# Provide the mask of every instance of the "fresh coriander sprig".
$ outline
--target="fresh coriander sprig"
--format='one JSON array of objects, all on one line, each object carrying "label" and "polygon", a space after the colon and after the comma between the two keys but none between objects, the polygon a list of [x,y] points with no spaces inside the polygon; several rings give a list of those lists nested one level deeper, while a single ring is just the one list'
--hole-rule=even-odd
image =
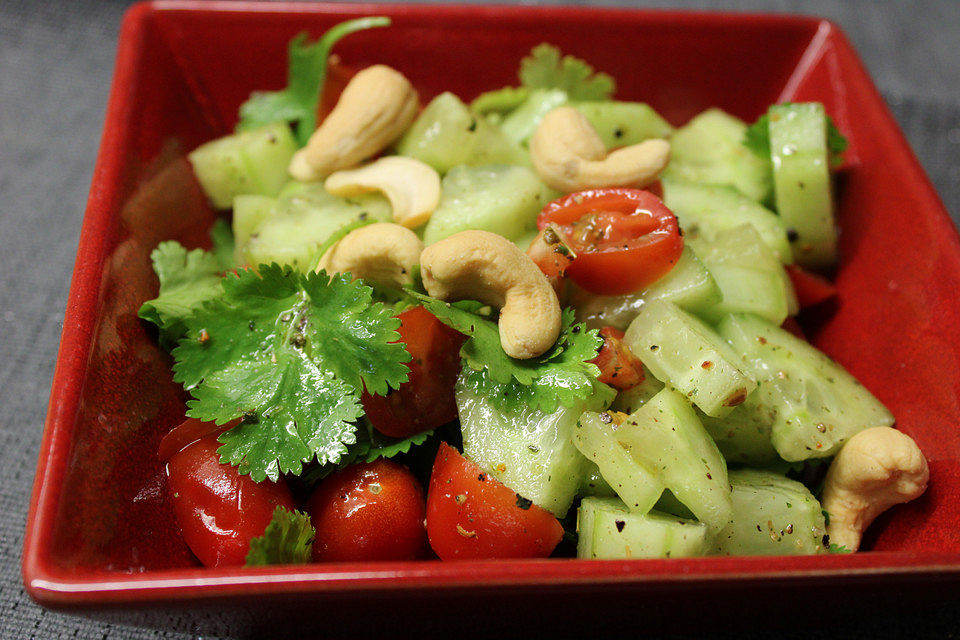
[{"label": "fresh coriander sprig", "polygon": [[311,562],[312,546],[316,533],[308,514],[298,511],[290,511],[279,505],[274,512],[271,521],[267,526],[262,536],[251,539],[245,562],[245,567],[292,564],[305,564]]}]

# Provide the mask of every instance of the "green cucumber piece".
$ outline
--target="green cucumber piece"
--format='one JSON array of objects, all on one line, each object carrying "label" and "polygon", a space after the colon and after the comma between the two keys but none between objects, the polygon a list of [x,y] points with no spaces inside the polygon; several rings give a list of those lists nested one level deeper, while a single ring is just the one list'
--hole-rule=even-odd
[{"label": "green cucumber piece", "polygon": [[771,441],[771,432],[774,415],[760,399],[760,394],[754,392],[748,396],[744,403],[722,418],[714,418],[701,413],[699,416],[704,427],[713,438],[728,463],[743,464],[766,467],[779,462],[780,458]]},{"label": "green cucumber piece", "polygon": [[234,256],[236,264],[244,264],[246,260],[246,244],[259,226],[273,215],[277,205],[278,199],[274,197],[255,195],[241,195],[234,198],[233,209],[232,228],[235,240]]},{"label": "green cucumber piece", "polygon": [[588,462],[587,470],[582,480],[578,491],[578,495],[582,496],[615,497],[616,493],[603,476],[595,463]]},{"label": "green cucumber piece", "polygon": [[454,94],[447,92],[438,96],[425,108],[398,143],[396,149],[399,154],[421,160],[442,174],[459,165],[476,165],[503,164],[528,166],[530,162],[528,153],[485,118],[474,113]]},{"label": "green cucumber piece", "polygon": [[228,209],[236,196],[252,194],[270,196],[276,196],[289,178],[287,170],[291,159],[298,147],[290,129],[285,123],[279,122],[255,130],[233,134],[209,142],[192,151],[188,156],[197,178],[213,207],[219,209]]},{"label": "green cucumber piece", "polygon": [[833,211],[830,169],[830,159],[827,137],[828,119],[821,103],[793,103],[773,106],[769,109],[769,130],[774,189],[776,207],[786,227],[793,232],[791,236],[794,259],[802,266],[816,269],[833,265],[837,259],[837,236]]},{"label": "green cucumber piece", "polygon": [[611,410],[631,414],[641,407],[664,388],[664,383],[657,379],[647,367],[643,365],[644,380],[639,384],[631,388],[619,391],[611,405]]},{"label": "green cucumber piece", "polygon": [[674,178],[664,178],[662,182],[664,193],[664,202],[676,216],[688,243],[700,240],[711,241],[721,232],[747,224],[751,224],[782,263],[792,263],[793,258],[786,228],[782,220],[773,212],[730,187],[694,183]]},{"label": "green cucumber piece", "polygon": [[558,89],[536,89],[531,91],[525,101],[504,117],[500,124],[500,128],[506,136],[518,144],[526,144],[545,115],[555,108],[567,104],[568,98],[566,91]]},{"label": "green cucumber piece", "polygon": [[580,418],[573,433],[573,441],[584,457],[596,464],[602,476],[631,511],[637,513],[646,513],[655,505],[664,489],[663,483],[654,473],[634,459],[630,454],[617,440],[616,426],[610,413],[585,412]]},{"label": "green cucumber piece", "polygon": [[683,395],[667,387],[626,419],[615,431],[617,440],[639,463],[653,472],[682,504],[688,508],[698,519],[714,530],[720,530],[729,522],[732,511],[726,464],[715,443],[699,421],[694,410]]},{"label": "green cucumber piece", "polygon": [[583,101],[570,104],[584,115],[596,131],[608,149],[636,144],[652,138],[669,138],[675,129],[651,107],[644,103],[616,101]]},{"label": "green cucumber piece", "polygon": [[709,548],[711,539],[709,529],[702,523],[656,512],[641,514],[631,512],[616,498],[588,497],[583,500],[578,511],[578,529],[579,533],[577,556],[583,559],[671,558],[699,556],[705,555]]},{"label": "green cucumber piece", "polygon": [[802,555],[827,553],[823,543],[825,520],[820,504],[804,485],[773,472],[745,469],[729,473],[733,511],[732,521],[716,535],[712,553],[719,555]]},{"label": "green cucumber piece", "polygon": [[681,179],[690,182],[712,185],[726,185],[734,187],[741,193],[754,201],[763,202],[770,198],[772,191],[771,169],[768,161],[758,156],[743,144],[747,124],[715,107],[701,113],[675,132],[671,140],[671,160],[664,172],[665,177]]},{"label": "green cucumber piece", "polygon": [[701,314],[721,302],[722,296],[720,289],[703,263],[689,247],[685,247],[678,261],[666,275],[644,291],[633,294],[613,296],[591,294],[581,289],[574,289],[569,302],[575,309],[577,321],[586,323],[589,328],[599,328],[610,325],[623,331],[639,313],[645,303],[655,300],[666,300],[692,313]]},{"label": "green cucumber piece", "polygon": [[455,393],[462,431],[464,454],[492,476],[525,498],[561,517],[567,512],[589,467],[587,459],[582,456],[573,443],[572,436],[578,419],[585,410],[604,410],[604,402],[593,398],[587,399],[572,407],[562,407],[551,413],[525,408],[515,412],[503,412],[497,409],[485,398],[477,396],[466,384],[458,383]]},{"label": "green cucumber piece", "polygon": [[894,416],[861,384],[838,364],[811,345],[761,318],[748,314],[730,314],[718,324],[718,332],[736,350],[743,354],[742,364],[759,382],[756,401],[771,417],[771,441],[779,455],[789,462],[833,456],[848,439],[860,431],[875,426],[892,426]]},{"label": "green cucumber piece", "polygon": [[731,411],[733,407],[743,402],[756,386],[754,378],[743,371],[739,356],[705,323],[668,302],[658,300],[647,304],[626,331],[624,342],[628,347],[658,379],[667,383],[685,395],[707,415],[721,417]]},{"label": "green cucumber piece", "polygon": [[258,265],[275,262],[282,265],[290,265],[302,270],[311,268],[317,257],[316,253],[322,244],[337,231],[347,225],[363,219],[387,222],[392,221],[392,209],[388,200],[380,193],[371,193],[349,198],[342,198],[328,193],[320,183],[298,183],[294,182],[285,187],[278,198],[273,213],[261,221],[251,233],[241,251],[244,264]]},{"label": "green cucumber piece", "polygon": [[783,267],[777,257],[764,242],[753,226],[747,224],[718,233],[710,242],[701,240],[693,244],[694,249],[722,291],[722,300],[701,314],[709,321],[716,322],[725,314],[735,312],[750,312],[762,317],[777,325],[782,324],[789,312],[792,287]]},{"label": "green cucumber piece", "polygon": [[464,230],[479,229],[499,234],[513,241],[517,241],[536,233],[536,222],[538,214],[550,199],[551,193],[532,170],[524,167],[501,165],[479,166],[457,166],[443,178],[441,201],[426,225],[423,236],[425,244],[431,244]]}]

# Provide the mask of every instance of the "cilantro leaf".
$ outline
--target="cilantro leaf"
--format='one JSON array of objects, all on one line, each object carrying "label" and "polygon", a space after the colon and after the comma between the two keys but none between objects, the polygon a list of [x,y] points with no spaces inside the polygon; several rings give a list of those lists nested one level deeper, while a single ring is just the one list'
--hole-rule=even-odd
[{"label": "cilantro leaf", "polygon": [[507,86],[497,90],[488,91],[481,94],[471,102],[470,109],[481,116],[490,113],[507,113],[520,106],[530,95],[529,87],[511,87]]},{"label": "cilantro leaf", "polygon": [[381,458],[390,458],[403,453],[407,453],[414,446],[420,445],[427,441],[434,432],[433,430],[424,432],[402,439],[388,437],[371,429],[369,448],[365,456],[364,461],[369,463]]},{"label": "cilantro leaf", "polygon": [[586,330],[583,324],[573,324],[574,316],[572,309],[564,309],[562,329],[555,346],[540,357],[523,360],[511,358],[503,351],[496,323],[469,311],[463,303],[448,304],[425,296],[417,296],[428,310],[444,323],[469,337],[460,350],[470,372],[465,376],[466,383],[503,409],[514,409],[524,405],[545,411],[554,411],[559,405],[571,406],[579,399],[598,394],[613,393],[611,388],[595,383],[600,371],[592,362],[603,342],[595,330]]},{"label": "cilantro leaf", "polygon": [[253,130],[274,122],[283,121],[293,124],[297,140],[303,147],[316,128],[316,116],[327,70],[327,62],[332,48],[337,41],[350,33],[370,28],[388,26],[391,21],[386,17],[366,17],[340,23],[328,30],[317,42],[307,44],[307,33],[298,34],[288,45],[288,86],[281,91],[267,92],[254,92],[240,108],[240,120],[237,131]]},{"label": "cilantro leaf", "polygon": [[[755,154],[763,158],[770,159],[771,153],[769,131],[769,116],[766,112],[758,118],[756,122],[749,126],[745,132],[743,144]],[[849,143],[836,126],[831,117],[827,115],[827,147],[831,160],[831,165],[836,166],[842,163],[842,155],[848,147]],[[782,103],[788,105],[792,103]]]},{"label": "cilantro leaf", "polygon": [[281,473],[301,473],[302,465],[315,457],[321,464],[338,461],[356,439],[354,422],[363,414],[360,395],[364,388],[371,393],[384,394],[407,380],[409,355],[396,332],[400,322],[381,304],[371,304],[372,289],[343,275],[327,276],[325,272],[304,274],[275,264],[261,265],[259,274],[249,269],[224,278],[222,296],[207,303],[187,320],[187,334],[173,351],[175,378],[192,394],[187,415],[220,424],[242,416],[241,424],[219,436],[221,459],[239,466],[240,473],[249,474],[254,480],[277,479]]},{"label": "cilantro leaf", "polygon": [[617,88],[614,79],[605,73],[594,73],[593,67],[584,61],[569,55],[561,57],[560,50],[551,45],[543,43],[534,48],[529,56],[522,59],[518,76],[523,86],[534,89],[560,89],[565,91],[572,100],[609,100]]},{"label": "cilantro leaf", "polygon": [[201,249],[188,251],[177,241],[161,242],[151,254],[154,270],[160,281],[158,297],[143,303],[138,312],[139,317],[156,325],[160,331],[160,343],[163,348],[172,348],[176,341],[186,333],[186,319],[205,302],[222,294],[221,282],[222,268],[215,255]]},{"label": "cilantro leaf", "polygon": [[234,255],[235,247],[235,239],[230,224],[221,218],[218,218],[210,230],[210,236],[212,243],[212,248],[211,252],[219,265],[221,272],[225,272],[234,269],[236,266]]},{"label": "cilantro leaf", "polygon": [[311,523],[310,516],[300,511],[290,511],[279,505],[274,512],[271,521],[267,526],[262,536],[251,539],[245,563],[245,567],[292,564],[305,564],[311,562],[312,546],[316,533]]},{"label": "cilantro leaf", "polygon": [[838,545],[834,543],[831,543],[828,548],[828,552],[832,554],[849,554],[854,552],[843,545]]}]

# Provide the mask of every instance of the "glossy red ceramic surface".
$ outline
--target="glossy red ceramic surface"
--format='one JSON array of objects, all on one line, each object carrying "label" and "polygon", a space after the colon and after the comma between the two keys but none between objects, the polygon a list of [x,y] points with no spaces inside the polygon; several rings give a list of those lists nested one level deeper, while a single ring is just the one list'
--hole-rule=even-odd
[{"label": "glossy red ceramic surface", "polygon": [[[332,605],[375,594],[382,600],[436,597],[444,589],[446,600],[513,595],[577,598],[615,594],[739,594],[776,584],[792,593],[827,585],[955,583],[960,569],[960,265],[960,243],[951,221],[844,35],[831,23],[812,18],[531,7],[325,5],[158,2],[134,7],[123,25],[106,125],[83,227],[28,524],[23,569],[28,592],[43,605],[88,607],[129,604],[236,606],[250,600],[279,603],[307,599]],[[384,62],[406,73],[426,99],[448,88],[468,100],[483,90],[514,83],[518,60],[539,42],[551,42],[617,77],[620,98],[647,101],[676,125],[712,104],[750,121],[774,100],[822,100],[852,144],[839,193],[842,265],[838,272],[839,304],[827,315],[805,319],[815,342],[849,369],[897,415],[899,428],[915,438],[930,461],[931,487],[922,499],[887,513],[869,530],[866,553],[812,557],[712,558],[642,561],[515,561],[464,563],[414,562],[217,570],[199,568],[177,532],[156,452],[158,441],[183,416],[183,392],[171,381],[170,361],[135,314],[141,302],[156,294],[148,255],[159,240],[176,239],[190,246],[202,246],[214,214],[206,207],[183,153],[233,127],[238,106],[253,89],[279,88],[285,80],[285,43],[300,30],[317,35],[343,19],[372,13],[393,16],[392,28],[354,34],[338,45],[337,52],[351,68]]]}]

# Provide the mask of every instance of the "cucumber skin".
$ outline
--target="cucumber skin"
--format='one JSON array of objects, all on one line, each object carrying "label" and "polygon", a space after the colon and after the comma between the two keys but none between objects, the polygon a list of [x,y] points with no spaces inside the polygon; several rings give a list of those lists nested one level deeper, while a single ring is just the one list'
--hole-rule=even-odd
[{"label": "cucumber skin", "polygon": [[703,427],[690,404],[682,394],[667,387],[630,416],[616,431],[617,439],[639,463],[652,471],[680,502],[713,530],[719,530],[729,522],[732,510],[726,467],[726,463],[713,440]]},{"label": "cucumber skin", "polygon": [[646,514],[631,513],[617,498],[588,497],[583,500],[578,511],[578,529],[579,533],[577,553],[578,558],[585,559],[670,558],[702,556],[710,549],[711,537],[708,528],[702,523],[652,511]]},{"label": "cucumber skin", "polygon": [[398,154],[419,159],[432,167],[442,175],[457,165],[474,165],[503,164],[530,166],[529,154],[485,118],[474,113],[454,94],[445,92],[432,100],[396,145]]},{"label": "cucumber skin", "polygon": [[718,324],[718,331],[732,346],[743,354],[742,364],[759,380],[755,400],[771,417],[771,442],[781,458],[789,462],[834,456],[848,439],[860,431],[875,426],[892,426],[895,417],[866,388],[837,363],[808,343],[756,316],[749,314],[729,314]]},{"label": "cucumber skin", "polygon": [[233,134],[205,143],[190,153],[188,157],[197,178],[213,207],[219,209],[227,209],[231,207],[236,196],[243,195],[277,196],[283,186],[289,179],[287,168],[298,146],[290,129],[285,123],[275,123],[252,131]]},{"label": "cucumber skin", "polygon": [[837,259],[837,235],[834,217],[829,150],[827,146],[827,116],[821,103],[795,103],[787,105],[774,105],[769,110],[769,131],[776,207],[787,228],[797,233],[792,245],[794,260],[802,266],[817,270],[834,265]]},{"label": "cucumber skin", "polygon": [[729,472],[729,478],[732,489],[733,516],[729,525],[717,533],[712,553],[718,555],[805,555],[827,553],[823,543],[825,520],[820,504],[804,485],[773,472],[745,469]]},{"label": "cucumber skin", "polygon": [[628,347],[658,379],[664,381],[685,395],[705,413],[714,417],[721,417],[729,413],[738,402],[742,402],[757,386],[754,378],[743,371],[739,355],[718,335],[699,319],[664,301],[653,301],[647,305],[626,330],[624,341]]}]

